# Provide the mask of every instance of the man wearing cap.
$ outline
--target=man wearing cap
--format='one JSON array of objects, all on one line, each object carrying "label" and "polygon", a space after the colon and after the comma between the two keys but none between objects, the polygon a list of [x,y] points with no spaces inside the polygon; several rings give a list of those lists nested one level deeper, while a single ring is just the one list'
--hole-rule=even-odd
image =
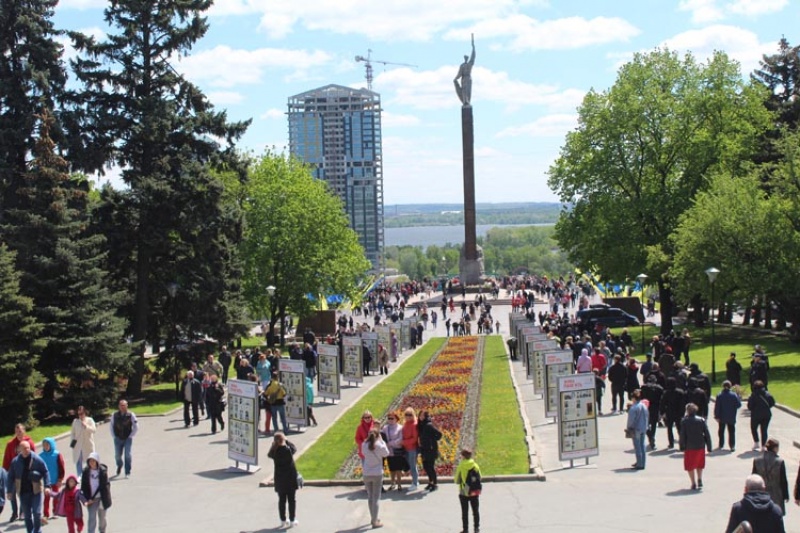
[{"label": "man wearing cap", "polygon": [[722,450],[724,443],[724,439],[726,428],[728,432],[728,442],[731,452],[735,451],[735,427],[738,409],[741,407],[741,401],[738,395],[732,391],[732,385],[730,381],[726,380],[722,383],[722,391],[717,395],[714,410],[714,417],[719,426],[718,433],[718,448]]}]

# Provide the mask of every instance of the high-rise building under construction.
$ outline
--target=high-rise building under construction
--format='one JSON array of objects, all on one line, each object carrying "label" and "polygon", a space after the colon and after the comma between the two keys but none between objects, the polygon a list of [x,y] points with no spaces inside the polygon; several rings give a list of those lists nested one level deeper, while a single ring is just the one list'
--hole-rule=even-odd
[{"label": "high-rise building under construction", "polygon": [[380,269],[384,242],[384,221],[380,95],[367,89],[357,89],[331,84],[290,97],[288,101],[289,144],[291,154],[310,165],[315,177],[328,183],[331,188],[343,201],[351,226],[357,233],[368,258],[375,269]]}]

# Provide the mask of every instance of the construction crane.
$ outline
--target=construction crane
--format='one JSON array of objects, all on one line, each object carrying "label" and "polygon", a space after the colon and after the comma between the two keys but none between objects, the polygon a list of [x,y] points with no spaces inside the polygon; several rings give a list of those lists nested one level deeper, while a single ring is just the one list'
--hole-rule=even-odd
[{"label": "construction crane", "polygon": [[372,63],[380,63],[386,65],[409,66],[417,69],[417,65],[413,65],[404,63],[392,62],[374,59],[371,58],[372,49],[368,49],[368,53],[366,57],[358,55],[354,58],[356,62],[365,62],[366,72],[367,88],[372,91],[373,71]]}]

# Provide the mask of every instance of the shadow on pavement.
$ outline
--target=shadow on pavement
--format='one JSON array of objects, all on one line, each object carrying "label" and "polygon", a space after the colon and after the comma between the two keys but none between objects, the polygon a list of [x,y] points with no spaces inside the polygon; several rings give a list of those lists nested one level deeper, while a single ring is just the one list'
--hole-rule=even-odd
[{"label": "shadow on pavement", "polygon": [[[214,469],[216,470],[211,470],[196,472],[195,475],[208,479],[219,480],[233,480],[238,479],[245,475],[251,475],[255,473],[239,472],[230,472],[226,469]],[[263,531],[273,531],[272,529]]]},{"label": "shadow on pavement", "polygon": [[680,496],[688,496],[698,494],[700,493],[700,491],[689,489],[691,488],[682,489],[666,492],[665,495],[673,497]]}]

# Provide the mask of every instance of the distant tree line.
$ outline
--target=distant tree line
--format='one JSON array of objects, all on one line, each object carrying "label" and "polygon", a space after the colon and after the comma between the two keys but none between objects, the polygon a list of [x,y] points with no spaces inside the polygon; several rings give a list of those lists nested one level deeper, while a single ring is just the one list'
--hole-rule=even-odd
[{"label": "distant tree line", "polygon": [[[554,227],[544,227],[528,226],[524,227],[505,228],[499,227],[490,229],[484,237],[478,237],[478,244],[483,247],[485,269],[487,273],[502,276],[524,272],[559,276],[572,271],[574,267],[569,261],[566,254],[559,249],[554,237]],[[458,275],[461,245],[449,244],[443,247],[432,245],[424,249],[420,246],[391,246],[386,248],[386,263],[388,268],[394,268],[414,279],[438,279],[444,275],[451,277]]]},{"label": "distant tree line", "polygon": [[[554,203],[552,204],[533,204],[529,207],[524,208],[512,207],[506,209],[502,208],[490,209],[476,209],[476,224],[514,225],[533,224],[554,224],[558,219],[561,209],[560,204]],[[456,212],[420,213],[406,214],[398,216],[385,216],[385,228],[425,226],[441,226],[464,225],[463,212]]]}]

